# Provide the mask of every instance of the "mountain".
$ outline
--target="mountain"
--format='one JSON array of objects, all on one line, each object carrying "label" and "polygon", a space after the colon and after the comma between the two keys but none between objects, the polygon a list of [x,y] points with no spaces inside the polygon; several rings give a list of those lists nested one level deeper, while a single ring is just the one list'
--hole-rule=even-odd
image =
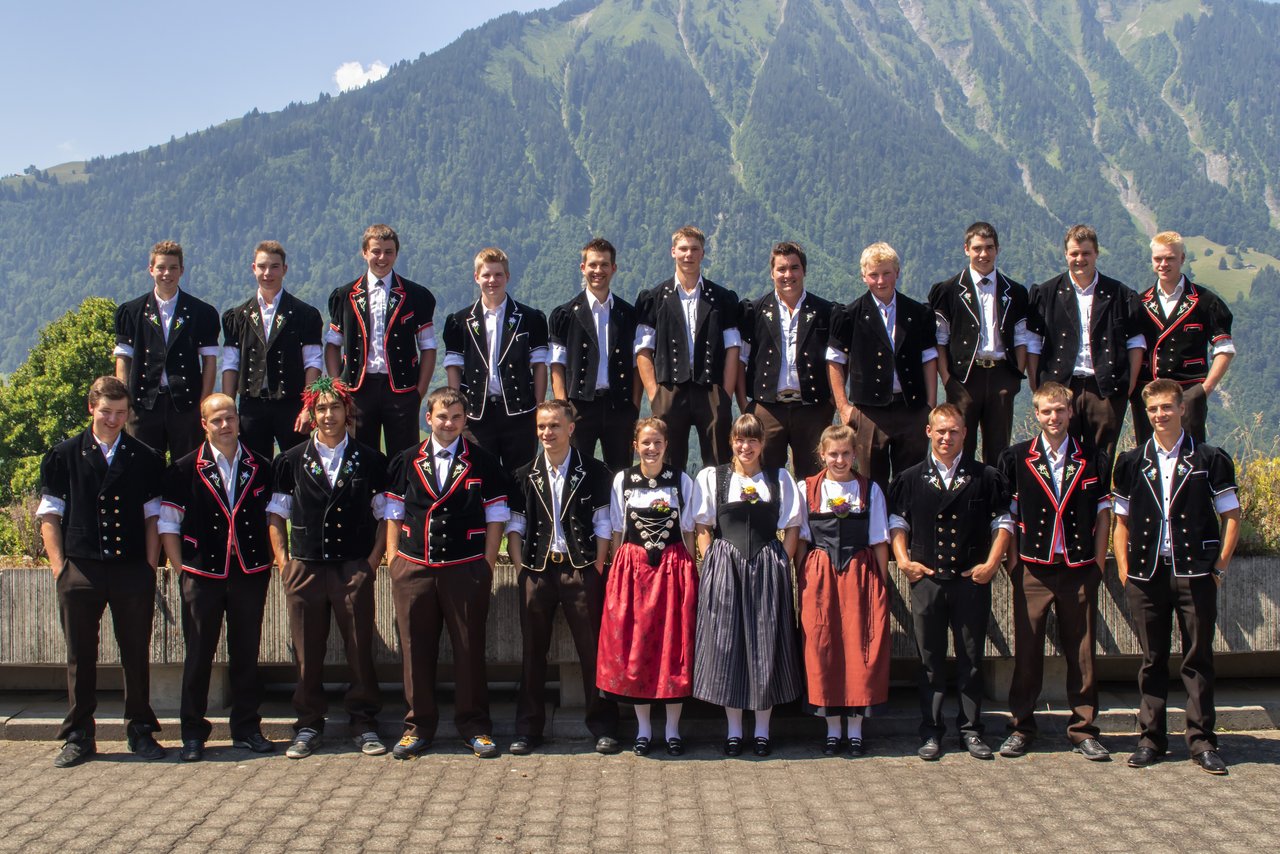
[{"label": "mountain", "polygon": [[[1061,234],[1072,222],[1091,222],[1102,236],[1102,269],[1141,288],[1150,279],[1145,242],[1157,227],[1280,257],[1280,7],[1247,0],[732,0],[571,0],[551,10],[501,16],[432,55],[399,64],[382,80],[343,95],[242,118],[141,151],[5,181],[0,196],[0,370],[13,370],[41,325],[92,293],[122,300],[147,289],[146,250],[158,238],[178,239],[188,251],[186,288],[224,307],[250,294],[250,249],[261,238],[281,239],[291,255],[287,287],[320,307],[331,289],[359,273],[358,235],[369,222],[391,222],[402,235],[401,271],[437,291],[443,312],[473,300],[470,259],[481,246],[500,245],[512,256],[515,296],[548,309],[578,289],[577,249],[594,234],[606,235],[620,248],[618,290],[627,295],[670,275],[669,233],[692,222],[709,232],[708,275],[746,295],[765,290],[768,246],[778,239],[797,239],[810,250],[812,289],[847,301],[861,286],[856,271],[861,247],[883,238],[904,256],[904,289],[917,295],[959,267],[963,229],[972,219],[990,219],[1002,234],[1001,269],[1029,284],[1061,270]],[[1235,373],[1272,346],[1265,330],[1254,352],[1244,345]]]}]

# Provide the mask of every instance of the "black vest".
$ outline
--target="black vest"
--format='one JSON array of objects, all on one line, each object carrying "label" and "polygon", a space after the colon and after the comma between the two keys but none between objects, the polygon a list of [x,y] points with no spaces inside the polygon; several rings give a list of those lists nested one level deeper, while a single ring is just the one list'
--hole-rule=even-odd
[{"label": "black vest", "polygon": [[1019,507],[1015,519],[1019,533],[1019,554],[1024,562],[1039,564],[1054,563],[1053,545],[1056,532],[1061,532],[1065,551],[1062,558],[1071,568],[1087,565],[1096,560],[1095,537],[1098,503],[1107,496],[1106,487],[1099,479],[1095,461],[1074,438],[1068,437],[1060,496],[1055,487],[1042,437],[1013,445],[1001,454],[997,465]]},{"label": "black vest", "polygon": [[121,433],[110,467],[93,437],[91,428],[78,435],[63,441],[46,453],[41,464],[41,494],[65,501],[65,511],[61,518],[64,552],[67,557],[113,562],[146,560],[144,504],[161,496],[164,461],[153,449],[127,434]]},{"label": "black vest", "polygon": [[226,486],[207,440],[196,450],[171,465],[165,475],[164,502],[185,512],[181,526],[182,571],[213,578],[227,578],[233,567],[243,573],[254,573],[271,569],[273,555],[269,540],[266,508],[271,496],[269,462],[241,444],[236,473],[235,504],[228,504]]},{"label": "black vest", "polygon": [[380,452],[349,437],[341,461],[338,476],[331,486],[312,438],[300,443],[277,457],[273,463],[272,492],[291,496],[290,539],[291,556],[300,560],[337,562],[368,558],[374,547],[379,521],[374,518],[371,503],[374,497],[386,490],[387,460]]},{"label": "black vest", "polygon": [[[977,284],[971,277],[971,272],[967,268],[956,276],[931,287],[928,301],[935,314],[946,320],[950,329],[950,338],[947,346],[949,371],[962,383],[967,381],[978,351],[982,322],[982,311]],[[1028,294],[1024,286],[994,270],[996,325],[1006,357],[1008,368],[1017,373],[1014,336],[1016,323],[1027,320]]]},{"label": "black vest", "polygon": [[870,481],[859,475],[853,475],[859,486],[862,508],[856,511],[851,508],[842,517],[829,508],[822,507],[822,484],[826,474],[825,470],[805,481],[811,547],[825,552],[838,575],[845,572],[851,560],[861,552],[870,549],[869,538],[871,495]]},{"label": "black vest", "polygon": [[[549,341],[564,348],[566,356],[565,375],[566,392],[570,400],[594,400],[597,390],[596,385],[600,356],[594,321],[585,290],[568,302],[554,309],[549,317]],[[635,380],[634,343],[637,322],[635,307],[614,293],[609,311],[608,397],[616,405],[628,404],[633,398]]]},{"label": "black vest", "polygon": [[487,524],[484,511],[488,505],[507,501],[508,481],[495,457],[465,439],[460,439],[443,489],[438,488],[431,440],[427,439],[419,445],[410,447],[396,456],[390,465],[388,494],[403,499],[405,514],[400,526],[399,551],[402,556],[413,563],[433,567],[442,567],[469,562],[484,557]]},{"label": "black vest", "polygon": [[1139,324],[1147,344],[1138,388],[1155,378],[1170,378],[1185,386],[1201,382],[1206,378],[1212,359],[1212,349],[1220,341],[1231,337],[1232,313],[1223,300],[1208,290],[1184,279],[1184,291],[1171,316],[1166,319],[1158,294],[1158,285],[1146,291],[1140,301]]},{"label": "black vest", "polygon": [[[1099,274],[1093,298],[1090,320],[1090,343],[1093,366],[1100,392],[1106,397],[1127,393],[1129,380],[1127,340],[1140,334],[1137,316],[1138,302],[1136,294],[1121,282]],[[1080,349],[1079,308],[1070,274],[1064,273],[1034,287],[1030,295],[1029,324],[1036,334],[1043,336],[1043,347],[1039,363],[1039,383],[1050,380],[1065,384],[1070,382]]]},{"label": "black vest", "polygon": [[[507,297],[501,328],[502,337],[498,349],[498,371],[504,405],[500,414],[515,415],[531,411],[535,406],[533,368],[530,357],[533,350],[548,347],[547,323],[543,313]],[[478,420],[486,414],[490,368],[483,304],[478,300],[473,306],[450,315],[446,322],[444,337],[447,351],[461,355],[464,361],[460,389],[467,399],[469,420]]]},{"label": "black vest", "polygon": [[161,386],[162,373],[166,376],[172,402],[178,408],[187,409],[198,404],[203,388],[202,359],[199,348],[216,347],[218,343],[219,321],[216,308],[179,289],[171,321],[169,337],[166,341],[154,291],[120,305],[115,314],[116,342],[133,349],[127,384],[135,406],[148,411],[153,408]]},{"label": "black vest", "polygon": [[758,499],[753,502],[729,494],[733,470],[730,465],[721,465],[715,469],[716,505],[716,523],[714,533],[715,539],[724,539],[732,545],[749,561],[755,558],[759,552],[771,543],[780,543],[777,537],[781,502],[778,469],[764,469],[771,495],[769,501]]},{"label": "black vest", "polygon": [[[436,300],[427,288],[402,277],[392,271],[388,289],[384,330],[388,381],[393,391],[401,393],[416,391],[419,377],[420,352],[417,341],[417,333],[433,323]],[[368,274],[331,292],[328,302],[331,329],[343,336],[341,380],[352,390],[358,390],[364,381],[369,349],[370,305],[368,294]]]},{"label": "black vest", "polygon": [[[581,569],[593,564],[596,558],[596,543],[592,516],[600,509],[608,509],[610,502],[611,474],[602,462],[582,455],[576,448],[571,448],[561,501],[560,519],[570,565],[575,569]],[[517,488],[513,494],[512,511],[524,513],[527,523],[523,547],[525,567],[541,572],[548,568],[549,553],[554,536],[552,485],[545,453],[540,450],[531,462],[517,471],[515,477]]]},{"label": "black vest", "polygon": [[[626,469],[622,475],[622,485],[624,517],[623,529],[623,541],[645,549],[647,561],[651,566],[659,566],[663,552],[667,546],[682,543],[683,532],[680,521],[681,502],[693,499],[682,492],[682,473],[666,465],[656,478],[647,478],[638,465]],[[629,501],[632,490],[646,488],[670,490],[675,499],[668,507],[630,507]]]},{"label": "black vest", "polygon": [[945,487],[930,454],[924,461],[905,470],[891,484],[889,501],[892,513],[905,519],[910,527],[910,559],[933,569],[940,580],[952,579],[987,559],[993,539],[991,524],[994,519],[1008,510],[1008,503],[1002,478],[996,469],[966,456],[962,457],[950,487]]},{"label": "black vest", "polygon": [[304,345],[321,345],[323,322],[318,310],[284,290],[280,295],[270,335],[265,335],[256,294],[244,303],[225,312],[222,319],[224,345],[238,349],[240,358],[237,392],[240,396],[271,399],[299,399],[304,390],[305,376],[302,351]]},{"label": "black vest", "polygon": [[847,354],[848,398],[855,406],[869,405],[882,406],[893,402],[893,374],[896,369],[906,404],[913,407],[925,405],[927,400],[922,358],[926,351],[936,347],[936,322],[934,312],[926,306],[897,292],[894,336],[891,342],[873,295],[869,291],[857,300],[835,311],[831,324],[830,347]]},{"label": "black vest", "polygon": [[[1201,576],[1210,572],[1221,551],[1220,523],[1214,505],[1214,496],[1236,486],[1233,460],[1225,452],[1214,446],[1196,443],[1192,437],[1184,436],[1174,471],[1169,516],[1174,575],[1182,577]],[[1128,500],[1129,542],[1128,546],[1129,578],[1143,580],[1151,579],[1157,570],[1163,518],[1163,488],[1155,441],[1153,437],[1141,447],[1122,454],[1116,462],[1113,492],[1116,498]]]},{"label": "black vest", "polygon": [[687,327],[675,280],[669,279],[655,287],[640,293],[637,298],[638,322],[655,329],[655,348],[653,356],[656,381],[663,384],[695,383],[701,385],[716,385],[723,382],[725,351],[723,335],[726,330],[738,328],[739,300],[733,292],[704,278],[701,283],[693,352],[689,352]]},{"label": "black vest", "polygon": [[[746,386],[752,400],[775,403],[785,344],[782,336],[781,313],[777,296],[773,291],[756,300],[742,302],[739,330],[745,344],[751,344],[746,370]],[[795,362],[803,403],[812,404],[830,401],[831,395],[827,373],[826,351],[830,335],[830,325],[833,303],[806,291],[797,322]]]}]

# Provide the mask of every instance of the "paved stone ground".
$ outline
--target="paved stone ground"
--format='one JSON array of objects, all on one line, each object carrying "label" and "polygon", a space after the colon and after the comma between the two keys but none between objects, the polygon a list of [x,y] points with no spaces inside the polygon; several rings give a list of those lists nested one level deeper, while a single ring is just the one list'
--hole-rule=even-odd
[{"label": "paved stone ground", "polygon": [[[454,744],[439,743],[431,754],[411,762],[361,756],[344,740],[331,739],[320,753],[304,761],[252,756],[215,741],[201,765],[134,760],[120,743],[101,743],[102,755],[77,769],[53,769],[54,744],[0,740],[0,852],[391,851],[539,852],[844,851],[1178,851],[1253,852],[1273,850],[1280,828],[1280,731],[1224,734],[1221,749],[1232,766],[1229,777],[1214,779],[1189,763],[1182,745],[1164,764],[1138,772],[1117,761],[1099,765],[1067,752],[1059,739],[1041,741],[1040,751],[1018,760],[975,761],[954,749],[935,764],[914,758],[914,738],[881,739],[864,759],[822,758],[815,747],[790,743],[767,760],[722,758],[717,744],[698,742],[684,758],[594,755],[588,742],[561,741],[532,756],[479,761]],[[1107,738],[1122,759],[1134,745],[1133,737]]]}]

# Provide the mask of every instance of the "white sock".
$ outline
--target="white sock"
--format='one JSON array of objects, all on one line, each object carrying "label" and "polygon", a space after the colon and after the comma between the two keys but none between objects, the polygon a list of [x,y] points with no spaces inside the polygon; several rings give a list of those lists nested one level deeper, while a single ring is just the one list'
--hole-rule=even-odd
[{"label": "white sock", "polygon": [[637,738],[652,738],[651,712],[651,704],[636,704],[634,708],[637,720]]},{"label": "white sock", "polygon": [[727,736],[730,738],[741,738],[743,735],[743,710],[737,708],[725,707],[728,726]]},{"label": "white sock", "polygon": [[768,738],[772,708],[754,711],[754,734],[756,738]]},{"label": "white sock", "polygon": [[848,736],[850,740],[856,739],[861,741],[862,735],[862,728],[864,716],[860,715],[850,715],[848,718]]},{"label": "white sock", "polygon": [[666,704],[665,729],[665,736],[668,740],[680,737],[679,727],[682,710],[682,704]]},{"label": "white sock", "polygon": [[840,738],[842,734],[842,717],[839,715],[829,715],[825,717],[827,728],[827,738]]}]

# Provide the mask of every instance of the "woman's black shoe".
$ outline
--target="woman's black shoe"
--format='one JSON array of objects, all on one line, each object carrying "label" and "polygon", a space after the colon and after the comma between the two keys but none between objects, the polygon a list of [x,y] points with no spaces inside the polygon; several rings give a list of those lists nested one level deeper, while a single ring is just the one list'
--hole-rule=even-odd
[{"label": "woman's black shoe", "polygon": [[671,756],[679,756],[684,754],[684,747],[682,739],[678,737],[667,738],[666,747],[667,754]]},{"label": "woman's black shoe", "polygon": [[754,746],[753,751],[755,756],[762,757],[769,756],[772,751],[769,737],[756,737],[754,740]]},{"label": "woman's black shoe", "polygon": [[822,750],[823,756],[833,756],[838,755],[841,751],[842,740],[838,737],[827,737]]},{"label": "woman's black shoe", "polygon": [[651,741],[649,737],[637,737],[632,749],[634,754],[640,756],[645,756],[649,755],[651,748]]},{"label": "woman's black shoe", "polygon": [[731,757],[736,757],[741,756],[743,750],[742,737],[728,737],[724,744],[724,755]]},{"label": "woman's black shoe", "polygon": [[862,739],[858,738],[851,738],[849,741],[849,752],[851,756],[858,757],[864,756],[866,752]]}]

